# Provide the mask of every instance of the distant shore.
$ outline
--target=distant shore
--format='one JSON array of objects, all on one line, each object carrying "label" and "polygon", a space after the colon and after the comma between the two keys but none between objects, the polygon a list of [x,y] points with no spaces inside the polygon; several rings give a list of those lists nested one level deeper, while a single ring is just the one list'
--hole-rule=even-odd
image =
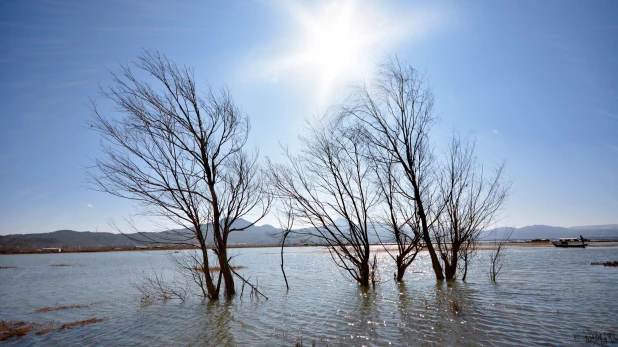
[{"label": "distant shore", "polygon": [[[121,246],[99,247],[61,247],[49,248],[45,250],[41,248],[15,249],[0,249],[0,254],[51,254],[74,253],[114,252],[154,251],[169,251],[196,250],[200,247],[181,246],[175,245],[153,245],[151,246]],[[545,247],[554,248],[553,243],[546,241],[540,242],[522,241],[520,242],[509,242],[506,246],[513,247]],[[596,240],[587,242],[589,247],[593,248],[600,247],[618,247],[618,240]],[[280,248],[280,245],[275,244],[259,245],[237,245],[228,245],[228,249],[245,248]],[[477,250],[489,250],[494,249],[494,242],[490,241],[480,241]],[[303,247],[318,248],[322,248],[326,246],[322,245],[310,245],[291,244],[284,247],[287,248]],[[380,244],[372,244],[372,246],[380,246]],[[56,248],[56,252],[51,250]]]}]

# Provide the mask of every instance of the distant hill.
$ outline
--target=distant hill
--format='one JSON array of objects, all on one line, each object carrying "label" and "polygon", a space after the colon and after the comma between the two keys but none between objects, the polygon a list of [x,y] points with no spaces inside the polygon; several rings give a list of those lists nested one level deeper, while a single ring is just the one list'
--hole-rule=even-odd
[{"label": "distant hill", "polygon": [[[125,235],[106,232],[100,232],[61,230],[47,233],[25,234],[17,234],[0,236],[0,253],[15,249],[28,250],[57,247],[58,248],[68,248],[76,250],[85,249],[91,250],[115,248],[131,248],[136,246],[164,244],[174,244],[179,242],[191,244],[197,244],[195,237],[190,231],[181,229],[160,232],[134,233]],[[260,245],[277,244],[277,239],[271,236],[280,230],[270,225],[253,226],[243,231],[237,231],[230,234],[227,244],[234,245]],[[243,227],[249,225],[247,221],[241,220],[234,226]],[[207,243],[213,244],[213,234],[209,233]]]},{"label": "distant hill", "polygon": [[[0,236],[0,254],[14,249],[29,250],[54,247],[75,249],[73,250],[87,249],[91,250],[116,248],[131,248],[142,245],[171,244],[180,241],[192,244],[196,244],[193,234],[187,230],[174,230],[127,235],[104,232],[99,232],[64,230],[53,231],[55,232],[31,234],[19,234]],[[535,225],[514,229],[511,239],[518,240],[527,240],[543,238],[556,239],[563,237],[577,237],[581,235],[588,239],[618,239],[618,224],[610,225],[584,226],[566,228],[543,225]],[[275,244],[279,241],[272,236],[281,230],[271,225],[263,225],[261,226],[252,226],[243,231],[237,231],[230,234],[228,241],[229,245],[249,246],[254,245],[270,245]],[[383,241],[389,240],[388,233],[383,227],[378,227],[378,232]],[[238,220],[236,227],[243,227],[248,225],[248,221]],[[371,234],[370,243],[378,243],[378,236]],[[288,241],[290,245],[299,243],[301,239],[295,238]],[[207,238],[208,243],[213,244],[213,236],[211,232]],[[483,239],[494,239],[493,235],[486,233]],[[342,222],[336,221],[338,225]]]},{"label": "distant hill", "polygon": [[587,239],[618,239],[618,225],[614,224],[612,225],[586,226],[565,228],[545,225],[535,225],[514,229],[511,239],[518,240],[527,240],[544,238],[549,239],[556,239],[560,238],[573,237],[578,238],[580,234]]}]

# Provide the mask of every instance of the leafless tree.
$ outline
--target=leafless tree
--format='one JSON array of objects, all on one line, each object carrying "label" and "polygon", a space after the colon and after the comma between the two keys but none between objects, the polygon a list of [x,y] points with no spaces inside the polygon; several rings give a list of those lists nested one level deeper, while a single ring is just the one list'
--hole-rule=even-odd
[{"label": "leafless tree", "polygon": [[286,287],[289,291],[289,286],[286,274],[284,268],[284,251],[285,243],[288,237],[293,233],[294,219],[294,215],[293,206],[290,201],[281,201],[282,206],[277,213],[276,217],[278,220],[280,227],[280,232],[272,236],[280,238],[280,244],[281,250],[280,254],[281,260],[281,270],[285,281]]},{"label": "leafless tree", "polygon": [[304,236],[310,241],[326,246],[335,264],[345,271],[362,286],[369,285],[371,275],[369,233],[372,226],[370,216],[372,210],[380,199],[372,184],[372,172],[363,155],[363,141],[357,130],[349,128],[344,122],[336,123],[332,117],[325,117],[308,126],[308,135],[300,138],[303,146],[301,154],[294,156],[286,149],[287,164],[277,164],[270,162],[270,176],[272,186],[279,199],[290,201],[291,212],[299,225],[309,227],[302,229],[295,229],[295,234]]},{"label": "leafless tree", "polygon": [[[412,261],[417,250],[419,238],[428,251],[436,278],[440,280],[455,278],[460,255],[465,259],[463,267],[466,274],[468,261],[475,249],[475,243],[482,228],[489,226],[508,195],[508,185],[502,182],[502,165],[497,171],[493,179],[487,179],[473,157],[474,145],[462,147],[458,138],[454,139],[449,160],[443,165],[434,154],[434,148],[430,140],[430,132],[436,120],[433,116],[433,95],[424,76],[413,68],[405,65],[396,59],[391,59],[380,66],[377,78],[356,88],[348,102],[341,107],[340,118],[356,120],[361,134],[372,150],[371,159],[374,164],[381,168],[382,174],[378,174],[379,185],[387,207],[387,221],[396,236],[405,224],[408,231],[408,243]],[[392,211],[398,211],[398,215],[394,217]]]},{"label": "leafless tree", "polygon": [[440,182],[440,193],[445,204],[445,208],[436,225],[432,230],[434,244],[443,263],[446,279],[455,278],[459,263],[463,257],[463,262],[464,280],[467,273],[468,262],[472,253],[476,248],[477,241],[483,231],[489,229],[496,220],[497,215],[507,198],[511,183],[505,182],[503,175],[504,163],[499,166],[491,177],[486,175],[482,166],[478,164],[475,155],[475,142],[469,138],[462,140],[459,135],[454,134],[451,143],[447,161],[441,171],[442,175]]},{"label": "leafless tree", "polygon": [[429,133],[435,121],[433,114],[433,95],[424,76],[411,67],[406,66],[395,58],[380,66],[378,77],[370,84],[363,84],[355,90],[349,102],[343,106],[341,116],[356,119],[362,128],[366,139],[379,155],[378,160],[382,162],[393,161],[401,172],[401,180],[398,184],[400,188],[398,193],[401,199],[407,199],[406,205],[410,207],[409,215],[414,223],[430,256],[433,269],[437,279],[444,279],[443,270],[431,238],[431,231],[439,217],[444,205],[439,196],[437,166],[429,138]]},{"label": "leafless tree", "polygon": [[[376,170],[375,181],[378,190],[382,198],[380,206],[382,211],[376,213],[375,220],[379,226],[384,226],[388,232],[387,237],[381,236],[377,232],[378,240],[388,254],[396,263],[397,271],[394,275],[394,279],[399,282],[403,280],[406,270],[416,258],[422,247],[422,238],[418,214],[414,213],[414,205],[410,206],[410,200],[406,198],[400,184],[402,180],[401,173],[393,160],[380,161],[379,156],[370,155]],[[397,247],[392,249],[393,244]]]},{"label": "leafless tree", "polygon": [[[159,219],[164,219],[185,230],[150,241],[177,244],[199,245],[204,273],[204,295],[213,300],[218,299],[220,286],[223,280],[227,299],[235,294],[233,274],[228,264],[227,241],[230,233],[248,228],[263,217],[269,210],[271,199],[265,188],[257,160],[257,152],[249,153],[244,150],[250,128],[249,119],[234,102],[227,88],[215,93],[210,87],[206,93],[197,92],[192,69],[180,67],[159,52],[145,51],[132,66],[122,65],[120,74],[112,73],[113,83],[110,87],[101,89],[101,96],[115,106],[116,113],[107,117],[96,103],[92,102],[94,117],[89,125],[102,135],[102,156],[96,159],[90,177],[95,189],[138,202],[142,208],[141,212]],[[221,270],[219,280],[214,280],[209,268],[207,237],[214,239],[214,251]],[[256,216],[251,223],[238,227],[240,219],[251,215]],[[140,73],[135,73],[130,67],[136,68]]]},{"label": "leafless tree", "polygon": [[[514,228],[507,228],[503,233],[501,237],[495,239],[493,243],[494,248],[490,251],[489,256],[490,263],[489,276],[492,282],[496,282],[497,277],[502,269],[504,264],[508,249],[508,243],[513,232]],[[498,230],[494,230],[495,233],[498,233]]]}]

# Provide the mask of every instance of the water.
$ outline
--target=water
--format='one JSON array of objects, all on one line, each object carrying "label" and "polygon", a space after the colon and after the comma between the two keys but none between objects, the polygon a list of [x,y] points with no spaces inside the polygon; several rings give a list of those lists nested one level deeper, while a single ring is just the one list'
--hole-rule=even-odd
[{"label": "water", "polygon": [[[590,262],[618,260],[618,248],[559,249],[551,247],[512,247],[497,284],[491,283],[486,275],[488,264],[483,262],[487,254],[481,251],[467,282],[439,283],[435,280],[427,257],[423,257],[407,270],[405,285],[398,285],[392,281],[393,265],[384,253],[378,253],[382,283],[366,291],[344,278],[332,263],[328,254],[317,248],[287,248],[285,256],[286,271],[291,289],[286,292],[279,266],[279,250],[275,248],[243,249],[235,250],[234,264],[247,267],[239,272],[259,282],[259,288],[270,300],[250,298],[246,293],[230,302],[205,303],[199,300],[159,302],[146,306],[140,305],[140,294],[130,283],[139,280],[141,272],[150,272],[154,268],[166,269],[169,265],[168,252],[122,252],[22,255],[0,255],[0,266],[13,266],[17,268],[0,270],[0,320],[28,321],[43,325],[60,324],[93,318],[104,318],[103,322],[39,335],[31,333],[20,339],[8,341],[6,345],[85,345],[97,343],[109,345],[292,345],[301,340],[306,345],[409,345],[585,345],[585,340],[573,337],[586,331],[618,333],[618,268],[591,266]],[[37,309],[56,305],[88,305],[85,307],[36,314]],[[51,266],[55,264],[67,264],[71,266]]]}]

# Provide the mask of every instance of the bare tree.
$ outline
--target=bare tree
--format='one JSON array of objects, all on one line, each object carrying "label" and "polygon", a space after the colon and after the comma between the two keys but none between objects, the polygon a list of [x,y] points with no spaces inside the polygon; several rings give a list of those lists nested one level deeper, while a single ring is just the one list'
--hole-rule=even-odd
[{"label": "bare tree", "polygon": [[281,263],[281,270],[285,281],[286,287],[289,291],[289,286],[286,274],[284,268],[284,251],[285,243],[287,239],[293,231],[294,221],[294,214],[292,205],[290,201],[281,201],[282,207],[277,213],[276,217],[279,223],[281,232],[274,236],[280,238],[281,252],[280,251]]},{"label": "bare tree", "polygon": [[475,251],[477,241],[482,232],[490,227],[496,220],[497,214],[508,196],[510,184],[504,181],[503,175],[504,163],[497,168],[493,176],[487,177],[482,166],[478,164],[475,155],[475,142],[468,138],[462,141],[458,135],[454,134],[447,160],[442,170],[442,176],[440,182],[440,193],[445,204],[444,212],[442,213],[436,226],[432,229],[434,244],[443,263],[446,279],[455,278],[460,260],[463,258],[464,280],[467,273],[468,262],[471,254]]},{"label": "bare tree", "polygon": [[[400,171],[393,160],[381,161],[379,156],[371,155],[376,172],[375,178],[377,187],[382,199],[381,207],[383,208],[381,215],[377,213],[375,218],[378,225],[387,227],[388,233],[388,238],[381,237],[377,232],[378,239],[383,248],[396,263],[397,271],[394,275],[394,279],[399,282],[403,280],[406,269],[412,264],[422,247],[422,238],[418,214],[414,213],[414,206],[409,205],[410,200],[406,198],[400,184],[402,180]],[[391,244],[395,244],[396,248],[392,249]]]},{"label": "bare tree", "polygon": [[405,224],[409,233],[408,248],[412,261],[418,246],[417,236],[428,251],[436,278],[440,280],[454,278],[457,271],[459,256],[464,258],[463,269],[466,274],[468,261],[475,250],[475,242],[482,229],[489,226],[508,195],[509,185],[502,182],[502,164],[492,179],[487,179],[473,157],[474,145],[467,145],[462,148],[459,138],[454,138],[448,163],[442,164],[434,155],[434,150],[430,140],[430,132],[435,120],[432,114],[434,98],[426,79],[413,68],[405,65],[395,58],[380,66],[378,77],[369,84],[364,84],[355,89],[349,102],[342,107],[341,118],[356,120],[360,131],[372,150],[371,159],[374,164],[381,168],[382,174],[378,174],[379,185],[387,207],[387,220],[397,240],[397,234],[407,235],[400,231]]},{"label": "bare tree", "polygon": [[290,202],[291,210],[296,221],[307,228],[294,230],[295,234],[304,236],[310,241],[326,246],[335,264],[345,271],[362,286],[369,285],[371,273],[370,262],[369,234],[371,226],[370,214],[373,208],[378,202],[379,196],[372,185],[372,172],[363,155],[363,142],[356,129],[351,129],[343,123],[334,123],[332,118],[326,117],[309,126],[308,134],[301,138],[303,148],[300,155],[294,156],[286,150],[288,164],[278,164],[270,163],[270,174],[272,186],[279,198]]},{"label": "bare tree", "polygon": [[435,121],[433,114],[433,95],[427,84],[426,79],[417,71],[411,67],[405,66],[397,59],[393,59],[380,66],[378,76],[371,85],[365,84],[356,89],[349,103],[342,108],[341,116],[356,119],[360,125],[367,140],[379,156],[378,160],[382,162],[393,161],[402,173],[398,193],[401,199],[407,199],[406,205],[410,208],[411,221],[418,221],[417,228],[431,259],[433,269],[437,279],[444,279],[444,273],[431,238],[431,231],[439,216],[444,205],[438,193],[438,169],[429,138],[429,133]]},{"label": "bare tree", "polygon": [[[145,51],[132,66],[146,75],[141,78],[127,65],[121,65],[121,74],[113,74],[113,85],[101,90],[101,95],[115,106],[115,116],[105,116],[93,101],[94,118],[89,125],[102,135],[102,156],[96,159],[90,174],[95,189],[138,202],[142,208],[141,212],[159,219],[164,219],[185,230],[171,237],[151,241],[178,244],[199,244],[204,277],[204,295],[213,300],[218,299],[220,286],[223,280],[226,297],[231,298],[235,293],[233,274],[229,266],[227,251],[228,236],[232,232],[246,229],[261,219],[269,210],[271,199],[266,191],[257,160],[257,153],[247,153],[244,149],[250,127],[248,117],[236,106],[227,88],[215,93],[211,88],[205,93],[197,92],[192,69],[180,67],[158,52]],[[214,251],[221,269],[219,279],[215,281],[209,270],[207,237],[214,239]],[[249,215],[256,215],[252,222],[239,226],[238,220]]]},{"label": "bare tree", "polygon": [[[508,247],[508,243],[513,232],[514,228],[508,228],[504,231],[502,236],[494,240],[494,248],[490,251],[489,256],[490,263],[489,276],[492,282],[496,282],[497,277],[502,269],[504,264],[507,253]],[[493,232],[497,233],[498,229]]]}]

